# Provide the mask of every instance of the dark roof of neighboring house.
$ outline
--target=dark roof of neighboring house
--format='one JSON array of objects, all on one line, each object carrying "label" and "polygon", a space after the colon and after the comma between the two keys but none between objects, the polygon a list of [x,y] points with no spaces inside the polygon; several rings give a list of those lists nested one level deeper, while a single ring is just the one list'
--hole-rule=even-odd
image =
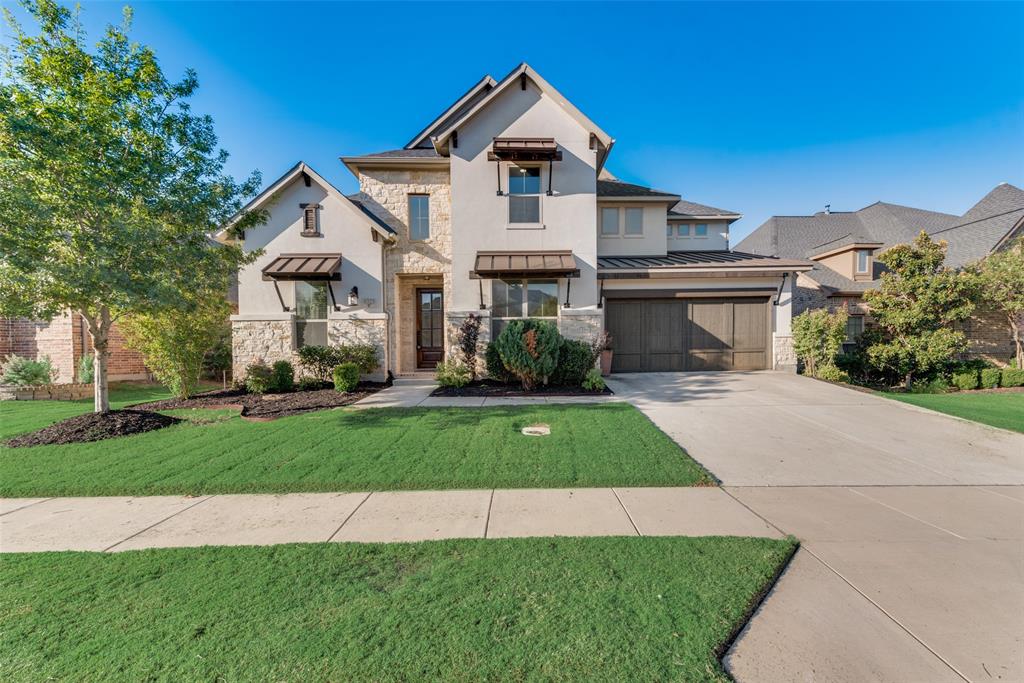
[{"label": "dark roof of neighboring house", "polygon": [[[878,202],[853,212],[820,212],[811,216],[773,216],[738,244],[737,249],[791,258],[811,257],[843,246],[858,243],[877,243],[881,251],[896,244],[911,242],[922,229],[935,238],[948,241],[946,263],[957,268],[985,256],[1007,239],[1011,230],[1018,227],[1024,217],[1024,191],[1006,183],[998,186],[961,217],[894,204]],[[819,263],[808,276],[825,287],[841,291],[863,291],[875,287],[879,281],[855,282]]]},{"label": "dark roof of neighboring house", "polygon": [[807,261],[800,259],[782,259],[778,257],[732,251],[702,251],[669,251],[665,256],[618,256],[598,257],[598,268],[646,269],[651,268],[664,268],[743,267],[758,268],[800,267],[810,265]]},{"label": "dark roof of neighboring house", "polygon": [[416,148],[414,149],[402,149],[390,150],[369,154],[359,155],[364,158],[440,158],[441,156],[432,148]]},{"label": "dark roof of neighboring house", "polygon": [[347,198],[368,217],[383,229],[392,234],[397,234],[397,231],[369,209],[365,205],[359,194],[354,194],[352,195],[347,195]]},{"label": "dark roof of neighboring house", "polygon": [[649,197],[654,198],[663,197],[667,200],[674,198],[679,198],[677,194],[665,192],[643,186],[610,179],[597,179],[597,197]]},{"label": "dark roof of neighboring house", "polygon": [[684,200],[681,200],[668,210],[669,217],[678,216],[682,217],[699,216],[717,216],[738,218],[742,215],[737,212],[722,209]]}]

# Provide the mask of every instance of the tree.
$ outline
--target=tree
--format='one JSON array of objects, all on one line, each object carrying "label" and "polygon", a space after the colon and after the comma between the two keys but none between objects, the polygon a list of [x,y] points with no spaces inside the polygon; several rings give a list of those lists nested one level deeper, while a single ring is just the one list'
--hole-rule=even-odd
[{"label": "tree", "polygon": [[206,354],[218,341],[231,310],[222,292],[200,290],[190,306],[161,309],[155,312],[126,314],[121,323],[127,346],[138,351],[144,356],[146,365],[161,383],[170,388],[177,398],[186,398],[191,395],[198,383]]},{"label": "tree", "polygon": [[923,230],[912,244],[896,245],[879,256],[879,260],[888,270],[882,274],[880,287],[864,293],[875,323],[882,333],[881,339],[867,348],[869,363],[880,370],[893,372],[903,379],[905,386],[909,389],[915,375],[935,370],[950,362],[954,355],[967,347],[964,333],[953,329],[953,323],[967,318],[975,308],[972,302],[973,279],[971,275],[944,267],[946,242],[934,242]]},{"label": "tree", "polygon": [[[128,40],[132,12],[126,8],[122,27],[109,26],[93,52],[88,51],[77,15],[49,0],[23,0],[24,7],[39,25],[38,35],[30,35],[5,11],[14,40],[0,55],[0,238],[0,315],[50,318],[66,309],[79,312],[87,322],[95,350],[95,411],[108,411],[107,365],[110,326],[125,313],[143,314],[189,306],[187,294],[196,282],[220,283],[249,260],[237,246],[216,246],[206,236],[240,208],[241,198],[255,192],[260,181],[256,172],[240,184],[222,172],[228,154],[218,148],[211,117],[193,114],[187,101],[197,89],[196,74],[190,70],[177,83],[166,79],[151,49]],[[239,230],[264,221],[265,213],[244,213],[234,227]]]},{"label": "tree", "polygon": [[975,266],[974,271],[977,278],[979,302],[993,307],[1005,317],[1011,332],[1015,348],[1016,368],[1024,368],[1024,342],[1022,338],[1021,322],[1024,317],[1024,239],[1020,239],[1008,249],[991,254]]},{"label": "tree", "polygon": [[825,309],[808,310],[792,319],[792,328],[795,353],[804,363],[809,374],[818,378],[822,371],[828,372],[827,368],[835,368],[836,359],[846,338],[846,328],[848,317],[848,312],[845,307],[833,313]]}]

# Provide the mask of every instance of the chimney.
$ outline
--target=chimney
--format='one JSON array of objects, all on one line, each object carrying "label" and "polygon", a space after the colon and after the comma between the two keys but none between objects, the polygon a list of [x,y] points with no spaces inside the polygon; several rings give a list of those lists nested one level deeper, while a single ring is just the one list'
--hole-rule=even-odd
[{"label": "chimney", "polygon": [[830,213],[830,204],[826,204],[825,207],[824,213],[827,215],[831,214]]}]

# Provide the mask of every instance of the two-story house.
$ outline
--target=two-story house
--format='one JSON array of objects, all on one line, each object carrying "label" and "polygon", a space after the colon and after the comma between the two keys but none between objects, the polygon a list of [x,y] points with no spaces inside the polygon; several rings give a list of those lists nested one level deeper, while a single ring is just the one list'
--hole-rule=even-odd
[{"label": "two-story house", "polygon": [[484,77],[399,149],[340,159],[359,180],[360,193],[346,197],[307,165],[299,163],[252,201],[248,208],[267,208],[271,220],[241,237],[246,250],[265,249],[263,257],[239,274],[239,313],[232,318],[235,372],[239,377],[251,361],[289,358],[304,344],[370,342],[381,347],[382,373],[406,374],[430,369],[448,354],[456,330],[470,313],[485,318],[480,341],[492,340],[509,320],[525,317],[552,319],[566,337],[590,340],[605,329],[612,335],[615,371],[795,368],[790,333],[792,286],[796,273],[811,268],[807,261],[729,251],[729,227],[741,214],[683,200],[679,195],[621,182],[604,169],[615,141],[529,66],[523,63],[501,80]]}]

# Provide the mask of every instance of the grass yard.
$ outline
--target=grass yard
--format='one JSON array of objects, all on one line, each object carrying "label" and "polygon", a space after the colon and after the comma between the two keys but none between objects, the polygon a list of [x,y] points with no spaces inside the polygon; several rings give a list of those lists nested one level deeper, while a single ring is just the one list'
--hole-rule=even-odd
[{"label": "grass yard", "polygon": [[960,392],[944,394],[922,394],[884,393],[886,397],[955,416],[1005,429],[1024,432],[1024,392]]},{"label": "grass yard", "polygon": [[[178,410],[169,412],[190,422],[147,433],[91,443],[0,449],[0,497],[131,495],[516,487],[657,486],[708,484],[713,478],[634,407],[623,404],[444,409],[325,410],[263,423],[244,422],[230,411]],[[74,406],[57,402],[5,402],[0,405],[0,438],[7,438],[69,416]],[[519,429],[535,422],[551,424],[551,436],[527,437]],[[118,394],[120,405],[129,401]]]},{"label": "grass yard", "polygon": [[443,541],[411,544],[329,544],[148,550],[119,553],[50,553],[4,555],[0,583],[0,640],[6,681],[69,680],[376,680],[636,680],[727,681],[717,657],[796,548],[795,541],[745,538],[623,538],[619,537]]}]

